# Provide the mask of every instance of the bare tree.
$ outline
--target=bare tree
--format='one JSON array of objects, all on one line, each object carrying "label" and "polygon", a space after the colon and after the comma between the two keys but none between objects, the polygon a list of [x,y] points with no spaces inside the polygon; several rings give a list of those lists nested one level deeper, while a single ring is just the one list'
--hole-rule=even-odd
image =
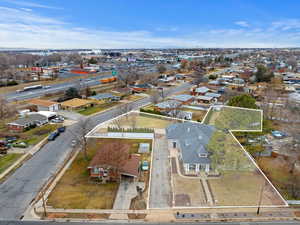
[{"label": "bare tree", "polygon": [[7,100],[5,98],[1,97],[0,100],[0,119],[5,119],[11,117],[13,117],[16,113],[16,109],[13,105],[9,104]]},{"label": "bare tree", "polygon": [[165,73],[167,70],[167,68],[163,65],[161,64],[157,66],[157,71],[161,74]]},{"label": "bare tree", "polygon": [[153,104],[157,104],[159,102],[160,98],[160,93],[159,92],[155,90],[155,91],[152,92],[150,96],[150,100]]},{"label": "bare tree", "polygon": [[74,133],[72,132],[73,135],[80,145],[81,149],[82,150],[84,154],[84,158],[87,160],[88,160],[87,149],[87,140],[86,136],[89,131],[92,124],[90,118],[82,118],[77,122],[76,127],[77,128],[75,132]]}]

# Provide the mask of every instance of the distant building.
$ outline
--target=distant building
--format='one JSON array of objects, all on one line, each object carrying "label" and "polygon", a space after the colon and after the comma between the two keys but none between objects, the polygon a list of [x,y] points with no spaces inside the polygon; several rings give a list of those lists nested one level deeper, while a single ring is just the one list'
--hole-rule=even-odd
[{"label": "distant building", "polygon": [[40,99],[33,99],[28,102],[31,104],[37,106],[37,110],[40,111],[58,111],[60,108],[60,103],[48,100]]}]

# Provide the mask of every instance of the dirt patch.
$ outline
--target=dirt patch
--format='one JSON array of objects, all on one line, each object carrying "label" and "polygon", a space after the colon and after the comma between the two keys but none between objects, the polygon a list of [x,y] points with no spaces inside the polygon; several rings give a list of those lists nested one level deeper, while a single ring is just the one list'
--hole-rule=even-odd
[{"label": "dirt patch", "polygon": [[130,213],[132,214],[128,214],[128,218],[131,219],[145,219],[147,215],[148,214],[136,214]]},{"label": "dirt patch", "polygon": [[[72,218],[89,219],[108,219],[110,215],[111,214],[103,214],[83,213],[48,213],[46,217],[47,219],[64,218]],[[42,214],[41,216],[43,216]]]},{"label": "dirt patch", "polygon": [[191,206],[191,200],[189,195],[185,194],[179,194],[175,195],[175,205],[178,206]]}]

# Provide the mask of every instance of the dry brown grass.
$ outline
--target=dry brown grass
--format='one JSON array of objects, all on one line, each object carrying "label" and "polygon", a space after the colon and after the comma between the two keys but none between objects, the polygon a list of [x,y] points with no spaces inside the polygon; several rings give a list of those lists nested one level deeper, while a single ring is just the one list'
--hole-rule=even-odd
[{"label": "dry brown grass", "polygon": [[262,175],[259,174],[259,172],[225,172],[220,178],[208,180],[210,184],[216,205],[221,206],[253,206],[259,204],[260,195],[263,185],[263,198],[261,204],[264,205],[282,205],[283,203],[279,197],[268,183],[265,183],[265,180]]},{"label": "dry brown grass", "polygon": [[191,205],[184,205],[180,202],[176,202],[176,206],[203,206],[207,205],[204,191],[201,184],[200,178],[198,179],[194,179],[184,178],[178,175],[179,174],[174,174],[172,178],[173,178],[173,180],[175,199],[176,199],[177,194],[178,196],[183,195],[188,195],[190,199],[191,203]]},{"label": "dry brown grass", "polygon": [[47,204],[55,208],[76,209],[111,209],[117,192],[118,187],[118,183],[97,184],[89,182],[89,177],[87,169],[90,161],[103,144],[104,146],[110,142],[120,141],[122,143],[130,144],[131,147],[130,152],[135,154],[138,150],[139,144],[141,142],[145,143],[146,142],[151,144],[151,140],[143,140],[121,139],[90,139],[88,143],[88,162],[84,157],[83,153],[79,153],[78,155],[70,167],[63,176],[49,196]]}]

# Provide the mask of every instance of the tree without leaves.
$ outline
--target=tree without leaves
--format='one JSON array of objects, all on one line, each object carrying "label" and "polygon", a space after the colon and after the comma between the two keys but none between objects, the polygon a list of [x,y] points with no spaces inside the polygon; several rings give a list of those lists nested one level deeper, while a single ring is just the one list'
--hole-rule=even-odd
[{"label": "tree without leaves", "polygon": [[161,64],[157,66],[157,71],[161,74],[165,73],[167,70],[167,68],[163,65]]},{"label": "tree without leaves", "polygon": [[12,105],[8,103],[6,99],[2,98],[0,98],[0,119],[4,119],[9,118],[15,116],[16,112],[16,110],[15,106]]},{"label": "tree without leaves", "polygon": [[81,149],[82,150],[84,154],[84,158],[87,160],[88,160],[87,149],[87,140],[86,136],[89,131],[90,131],[90,127],[92,126],[92,122],[91,122],[90,118],[83,118],[79,120],[76,125],[77,128],[75,132],[73,133],[72,134],[76,140],[77,140],[80,145]]}]

